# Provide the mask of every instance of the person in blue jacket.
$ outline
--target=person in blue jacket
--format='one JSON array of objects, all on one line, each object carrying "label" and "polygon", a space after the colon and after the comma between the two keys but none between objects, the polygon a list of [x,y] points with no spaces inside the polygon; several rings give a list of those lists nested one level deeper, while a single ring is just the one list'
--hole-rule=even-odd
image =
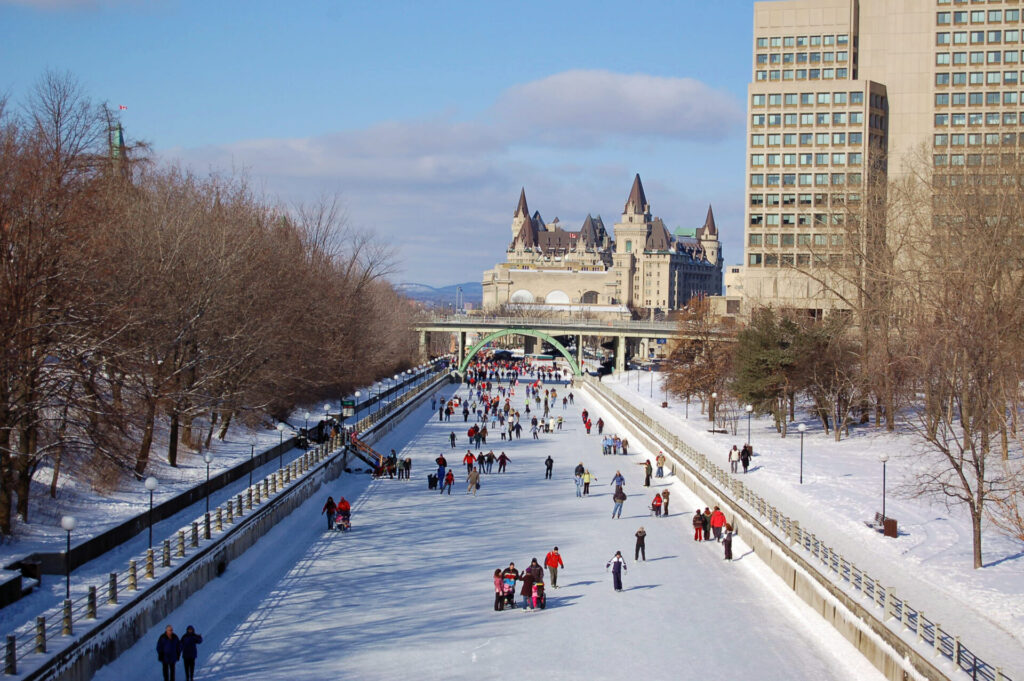
[{"label": "person in blue jacket", "polygon": [[195,665],[197,654],[197,645],[203,642],[202,636],[197,633],[192,625],[187,627],[186,632],[181,638],[181,652],[185,674],[186,681],[194,681]]},{"label": "person in blue jacket", "polygon": [[159,638],[156,647],[158,658],[162,664],[163,676],[164,681],[175,681],[175,672],[176,664],[181,655],[182,650],[181,643],[177,635],[173,631],[173,627],[168,625],[163,633]]}]

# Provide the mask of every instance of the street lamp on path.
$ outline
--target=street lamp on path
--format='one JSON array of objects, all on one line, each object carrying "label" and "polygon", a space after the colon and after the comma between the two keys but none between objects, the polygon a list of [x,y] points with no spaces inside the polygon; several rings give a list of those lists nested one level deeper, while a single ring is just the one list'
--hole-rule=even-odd
[{"label": "street lamp on path", "polygon": [[806,430],[806,424],[800,423],[797,428],[800,434],[800,475],[799,480],[801,485],[803,481],[803,471],[804,449],[804,434]]},{"label": "street lamp on path", "polygon": [[712,392],[711,397],[710,413],[710,417],[712,422],[712,428],[714,431],[715,425],[715,413],[717,405],[717,392]]},{"label": "street lamp on path", "polygon": [[155,477],[151,476],[144,481],[144,486],[149,492],[149,511],[148,516],[149,534],[149,548],[152,548],[152,528],[153,494],[158,485],[158,481]]},{"label": "street lamp on path", "polygon": [[883,522],[886,517],[886,466],[889,456],[887,453],[882,453],[879,457],[879,461],[883,464],[882,507],[882,514]]},{"label": "street lamp on path", "polygon": [[70,541],[71,533],[75,528],[77,524],[77,520],[74,516],[66,515],[61,518],[61,527],[67,532],[67,539],[65,557],[66,579],[66,599],[70,599]]},{"label": "street lamp on path", "polygon": [[747,404],[745,408],[748,418],[748,431],[747,444],[750,445],[751,435],[751,418],[753,407],[751,404]]},{"label": "street lamp on path", "polygon": [[249,438],[251,449],[250,457],[249,478],[248,486],[251,488],[252,486],[252,481],[254,453],[254,449],[256,442],[256,438],[255,433],[251,433]]},{"label": "street lamp on path", "polygon": [[209,500],[210,490],[209,486],[210,478],[210,465],[214,457],[209,452],[205,454],[204,459],[206,466],[206,513],[209,514]]},{"label": "street lamp on path", "polygon": [[283,468],[283,435],[285,428],[284,423],[278,423],[276,427],[279,432],[280,437],[279,442],[279,469]]}]

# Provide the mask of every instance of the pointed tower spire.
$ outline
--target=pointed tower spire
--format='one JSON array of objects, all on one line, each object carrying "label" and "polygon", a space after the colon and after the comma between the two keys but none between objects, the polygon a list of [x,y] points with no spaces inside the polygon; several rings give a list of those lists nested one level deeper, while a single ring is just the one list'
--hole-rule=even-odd
[{"label": "pointed tower spire", "polygon": [[521,188],[521,193],[517,207],[513,217],[525,217],[529,218],[530,214],[528,208],[525,195],[525,188]]},{"label": "pointed tower spire", "polygon": [[649,208],[639,174],[636,174],[630,193],[625,205],[624,213],[630,213],[630,212],[643,214],[648,212]]},{"label": "pointed tower spire", "polygon": [[715,222],[711,205],[709,203],[709,206],[705,222],[703,226],[703,232],[705,236],[717,235],[718,231]]}]

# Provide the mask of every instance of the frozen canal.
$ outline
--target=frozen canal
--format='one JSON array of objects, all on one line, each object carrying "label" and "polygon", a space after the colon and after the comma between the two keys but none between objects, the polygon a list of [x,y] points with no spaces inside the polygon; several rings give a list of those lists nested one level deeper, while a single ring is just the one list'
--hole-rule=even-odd
[{"label": "frozen canal", "polygon": [[[639,462],[654,457],[634,446],[629,457],[603,457],[596,428],[588,437],[580,422],[581,407],[606,420],[606,432],[630,435],[576,392],[576,406],[552,411],[567,419],[562,431],[533,440],[525,427],[521,441],[502,442],[494,432],[485,448],[511,456],[508,473],[484,475],[478,497],[465,494],[466,425],[458,412],[450,423],[440,423],[428,403],[376,446],[413,458],[413,481],[370,480],[364,475],[344,475],[274,528],[266,537],[120,659],[98,673],[96,679],[162,678],[154,650],[157,637],[168,623],[180,634],[191,624],[204,636],[195,677],[200,680],[479,679],[747,679],[770,680],[882,678],[841,637],[781,586],[740,540],[734,543],[735,562],[724,562],[720,544],[692,542],[691,515],[698,502],[683,486],[666,478],[647,491]],[[493,571],[514,561],[521,571],[534,556],[540,561],[557,544],[566,565],[544,611],[493,611]],[[320,509],[328,493],[353,500],[353,531],[347,535],[328,533]],[[458,473],[451,497],[428,491],[425,479],[441,452]],[[618,468],[626,476],[628,499],[621,519],[611,520],[611,479]],[[604,565],[618,549],[628,558],[624,592],[615,593]],[[655,489],[671,484],[671,518],[651,518],[647,509]],[[581,461],[597,478],[589,498],[577,499],[571,471]],[[647,530],[647,562],[633,562],[634,534],[641,525]],[[545,480],[543,460],[550,454],[555,460],[553,480]],[[522,410],[524,395],[520,387],[512,405]],[[457,433],[457,449],[449,448],[448,433]]]}]

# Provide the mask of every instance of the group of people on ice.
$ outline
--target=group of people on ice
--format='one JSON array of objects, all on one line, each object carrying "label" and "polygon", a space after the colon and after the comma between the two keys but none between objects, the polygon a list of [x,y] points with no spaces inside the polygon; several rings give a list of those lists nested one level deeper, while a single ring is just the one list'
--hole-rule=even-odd
[{"label": "group of people on ice", "polygon": [[545,555],[544,567],[540,565],[537,558],[533,558],[529,566],[520,574],[512,561],[507,568],[494,570],[494,585],[495,593],[494,610],[500,611],[506,608],[515,609],[515,594],[517,581],[522,583],[518,593],[523,597],[522,606],[524,611],[546,608],[546,600],[544,578],[544,568],[547,567],[552,588],[557,588],[558,570],[565,567],[557,546]]},{"label": "group of people on ice", "polygon": [[694,541],[708,541],[712,539],[723,544],[725,560],[732,560],[732,546],[733,528],[727,521],[726,516],[717,505],[713,511],[707,507],[702,511],[698,508],[694,513],[692,524],[694,531]]},{"label": "group of people on ice", "polygon": [[351,512],[351,504],[343,495],[338,502],[334,501],[333,496],[329,496],[322,510],[322,515],[326,513],[328,530],[332,530],[336,527],[343,532],[351,529],[351,524],[350,520]]}]

